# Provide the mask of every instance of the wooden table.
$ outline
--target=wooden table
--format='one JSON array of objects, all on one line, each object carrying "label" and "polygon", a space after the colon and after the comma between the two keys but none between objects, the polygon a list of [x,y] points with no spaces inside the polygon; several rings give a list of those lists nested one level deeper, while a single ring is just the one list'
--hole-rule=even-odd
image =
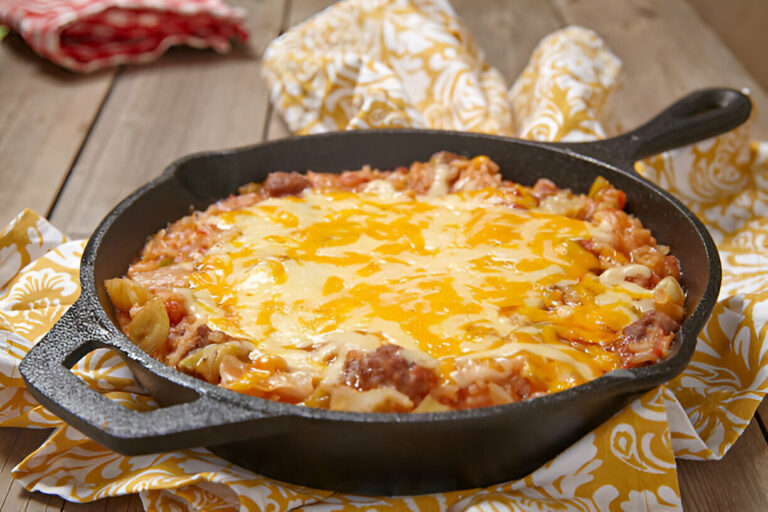
[{"label": "wooden table", "polygon": [[[242,145],[289,134],[269,103],[266,84],[260,79],[259,57],[271,38],[332,2],[325,0],[228,1],[246,7],[252,36],[248,44],[226,56],[183,48],[173,50],[153,64],[117,68],[82,77],[59,69],[34,55],[16,35],[10,35],[0,47],[0,227],[26,206],[38,211],[73,238],[86,238],[106,212],[126,194],[158,174],[171,161],[190,152]],[[725,9],[713,0],[548,0],[452,0],[489,60],[511,83],[525,65],[534,46],[542,37],[567,24],[579,24],[596,30],[625,64],[625,87],[620,93],[624,127],[635,125],[676,98],[697,87],[716,86],[749,87],[756,106],[764,112],[755,129],[755,136],[768,141],[768,95],[741,61],[755,66],[758,61],[750,49],[766,48],[767,36],[746,45],[743,31],[763,28],[768,20],[768,2],[741,0]],[[720,462],[679,462],[680,483],[684,505],[691,510],[768,510],[768,448],[766,427],[768,407],[765,402],[740,440]],[[45,439],[47,432],[0,428],[0,510],[141,510],[138,496],[110,499],[84,505],[66,503],[59,498],[26,491],[9,477],[12,468]],[[750,14],[737,18],[734,9]],[[740,53],[736,55],[722,41],[727,42]]]}]

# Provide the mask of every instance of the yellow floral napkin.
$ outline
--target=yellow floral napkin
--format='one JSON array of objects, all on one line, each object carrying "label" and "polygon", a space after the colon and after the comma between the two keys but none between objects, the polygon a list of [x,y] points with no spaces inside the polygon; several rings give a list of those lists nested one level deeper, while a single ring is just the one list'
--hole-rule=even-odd
[{"label": "yellow floral napkin", "polygon": [[[721,457],[745,429],[768,388],[768,305],[766,248],[768,237],[768,144],[750,144],[748,125],[728,134],[648,160],[639,169],[646,176],[672,191],[707,223],[718,243],[724,266],[723,288],[715,312],[701,335],[693,361],[679,378],[644,395],[544,466],[523,479],[486,488],[423,496],[383,498],[352,496],[277,482],[229,464],[203,448],[128,458],[101,447],[42,408],[27,393],[18,371],[19,360],[79,295],[78,267],[83,242],[68,242],[59,231],[31,211],[22,212],[0,235],[0,425],[55,429],[48,440],[14,469],[14,476],[28,489],[57,494],[73,502],[138,492],[146,508],[162,510],[424,510],[680,510],[681,504],[674,458],[713,459]],[[435,0],[345,0],[276,39],[266,52],[264,70],[272,89],[272,98],[291,129],[298,133],[367,128],[418,127],[474,130],[541,140],[589,140],[607,135],[605,127],[616,125],[610,114],[611,94],[616,88],[622,65],[594,32],[573,26],[549,35],[536,49],[527,68],[509,91],[500,74],[488,65],[448,3]],[[73,370],[86,382],[131,408],[153,407],[116,354],[100,348],[84,357]]]}]

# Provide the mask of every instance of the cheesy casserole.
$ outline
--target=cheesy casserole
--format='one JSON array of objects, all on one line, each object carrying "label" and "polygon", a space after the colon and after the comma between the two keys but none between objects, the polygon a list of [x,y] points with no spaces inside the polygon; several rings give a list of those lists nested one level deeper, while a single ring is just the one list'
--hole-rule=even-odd
[{"label": "cheesy casserole", "polygon": [[390,172],[365,168],[340,174],[272,172],[264,183],[247,185],[237,194],[179,220],[152,237],[125,277],[105,282],[123,332],[153,357],[181,371],[233,390],[273,400],[329,409],[372,412],[425,412],[481,407],[528,399],[585,383],[615,369],[652,364],[665,358],[684,311],[678,261],[637,220],[623,211],[625,194],[598,177],[588,195],[576,195],[542,178],[532,188],[502,180],[498,166],[484,155],[469,159],[445,152]]}]

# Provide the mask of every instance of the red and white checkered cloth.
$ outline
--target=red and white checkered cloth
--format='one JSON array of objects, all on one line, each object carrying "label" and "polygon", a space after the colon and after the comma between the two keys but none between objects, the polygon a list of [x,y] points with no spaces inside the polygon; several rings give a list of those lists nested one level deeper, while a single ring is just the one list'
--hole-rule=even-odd
[{"label": "red and white checkered cloth", "polygon": [[244,42],[248,36],[243,24],[245,18],[243,10],[229,7],[221,0],[0,0],[0,25],[7,25],[20,34],[37,53],[64,67],[77,71],[86,72],[118,64],[149,61],[158,57],[171,46],[184,44],[199,48],[213,48],[220,52],[229,51],[231,39],[236,37]]}]

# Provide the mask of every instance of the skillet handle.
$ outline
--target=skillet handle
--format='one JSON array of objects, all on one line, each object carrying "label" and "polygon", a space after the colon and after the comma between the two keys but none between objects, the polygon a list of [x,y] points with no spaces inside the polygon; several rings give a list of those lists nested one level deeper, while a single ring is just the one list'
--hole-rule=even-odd
[{"label": "skillet handle", "polygon": [[724,88],[712,88],[695,91],[677,101],[649,121],[635,129],[619,136],[595,142],[564,144],[570,150],[581,155],[616,164],[623,168],[634,169],[634,162],[653,155],[700,141],[729,131],[744,123],[749,117],[752,107],[750,99],[737,90]]},{"label": "skillet handle", "polygon": [[[70,368],[89,352],[98,348],[116,348],[108,343],[109,332],[87,313],[88,306],[80,299],[68,310],[47,335],[34,346],[21,362],[20,371],[30,392],[42,405],[62,419],[101,444],[125,455],[137,455],[235,441],[270,433],[271,417],[261,411],[244,409],[231,403],[222,404],[221,399],[202,394],[192,402],[141,412],[126,408],[89,387],[86,383],[71,372]],[[259,420],[259,427],[242,428],[242,422]]]}]

